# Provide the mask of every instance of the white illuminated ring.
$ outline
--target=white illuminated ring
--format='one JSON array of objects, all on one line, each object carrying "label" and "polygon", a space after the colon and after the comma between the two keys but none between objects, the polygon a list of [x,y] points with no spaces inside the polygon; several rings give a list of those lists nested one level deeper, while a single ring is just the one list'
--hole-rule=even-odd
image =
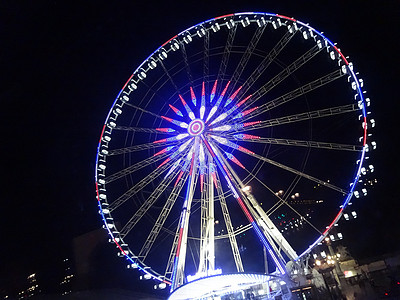
[{"label": "white illuminated ring", "polygon": [[[334,43],[309,25],[290,17],[266,13],[237,13],[214,18],[193,26],[173,37],[151,54],[134,72],[124,85],[111,107],[100,136],[96,161],[96,190],[100,214],[111,242],[116,244],[119,255],[127,259],[128,266],[177,290],[185,283],[188,275],[207,274],[220,267],[223,274],[238,272],[263,272],[261,250],[264,246],[281,273],[285,273],[285,263],[290,259],[296,262],[306,258],[315,245],[322,241],[340,218],[354,194],[357,198],[367,193],[363,180],[374,171],[373,166],[364,162],[375,145],[368,130],[376,125],[368,111],[370,102],[363,92],[363,81],[356,76],[353,65]],[[285,243],[275,249],[266,235],[268,230],[276,237],[284,237]]]},{"label": "white illuminated ring", "polygon": [[203,120],[199,119],[195,119],[189,124],[188,128],[188,132],[191,136],[195,136],[199,135],[203,132],[205,128],[205,124],[204,124]]}]

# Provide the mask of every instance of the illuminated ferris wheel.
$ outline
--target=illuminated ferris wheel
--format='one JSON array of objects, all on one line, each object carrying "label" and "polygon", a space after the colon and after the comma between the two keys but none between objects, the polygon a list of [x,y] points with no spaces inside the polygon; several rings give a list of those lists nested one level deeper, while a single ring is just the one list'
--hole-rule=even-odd
[{"label": "illuminated ferris wheel", "polygon": [[365,174],[374,170],[368,163],[368,151],[375,147],[366,130],[376,124],[368,115],[369,99],[364,96],[362,79],[357,78],[353,66],[334,43],[309,25],[282,15],[263,13],[239,13],[214,18],[193,26],[173,37],[151,54],[135,71],[125,84],[110,109],[99,142],[96,169],[96,188],[100,212],[111,241],[116,244],[120,256],[125,257],[129,266],[143,272],[143,276],[161,281],[160,287],[169,285],[172,292],[189,282],[221,274],[254,274],[264,272],[263,247],[268,255],[268,261],[276,267],[275,274],[290,275],[289,262],[298,266],[338,221],[354,194],[357,198],[368,192],[358,184]]}]

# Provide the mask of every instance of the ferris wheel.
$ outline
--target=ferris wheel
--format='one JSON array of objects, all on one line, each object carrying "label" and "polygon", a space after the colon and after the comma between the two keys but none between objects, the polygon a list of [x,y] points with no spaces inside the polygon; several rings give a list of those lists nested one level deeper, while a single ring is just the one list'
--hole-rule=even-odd
[{"label": "ferris wheel", "polygon": [[368,192],[362,184],[362,176],[374,170],[368,163],[368,151],[376,147],[366,130],[375,126],[374,120],[369,118],[370,101],[363,92],[363,80],[358,78],[352,64],[339,48],[320,32],[300,21],[281,15],[265,13],[240,13],[221,16],[195,25],[174,36],[155,51],[137,68],[125,84],[112,105],[103,127],[98,148],[96,170],[96,192],[101,216],[111,241],[117,246],[119,255],[126,258],[129,267],[140,270],[146,278],[156,279],[173,291],[190,281],[218,274],[265,272],[263,248],[277,275],[289,273],[288,262],[299,263],[323,240],[338,221],[354,196],[361,197]]}]

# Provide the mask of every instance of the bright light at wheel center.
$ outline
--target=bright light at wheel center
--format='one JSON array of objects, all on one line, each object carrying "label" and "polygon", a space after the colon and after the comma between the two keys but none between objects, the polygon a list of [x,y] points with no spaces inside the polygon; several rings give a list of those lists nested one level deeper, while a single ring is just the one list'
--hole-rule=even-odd
[{"label": "bright light at wheel center", "polygon": [[205,128],[205,126],[204,122],[200,119],[195,119],[190,122],[190,123],[187,130],[188,130],[188,133],[192,136],[197,136],[203,133]]}]

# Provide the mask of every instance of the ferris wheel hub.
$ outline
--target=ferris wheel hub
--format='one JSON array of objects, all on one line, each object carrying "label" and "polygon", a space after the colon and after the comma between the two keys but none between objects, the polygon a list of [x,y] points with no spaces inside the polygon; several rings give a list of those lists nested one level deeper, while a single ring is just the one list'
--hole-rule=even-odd
[{"label": "ferris wheel hub", "polygon": [[188,133],[192,136],[197,136],[203,133],[205,128],[205,124],[203,120],[199,119],[193,119],[195,120],[191,121],[188,127]]}]

